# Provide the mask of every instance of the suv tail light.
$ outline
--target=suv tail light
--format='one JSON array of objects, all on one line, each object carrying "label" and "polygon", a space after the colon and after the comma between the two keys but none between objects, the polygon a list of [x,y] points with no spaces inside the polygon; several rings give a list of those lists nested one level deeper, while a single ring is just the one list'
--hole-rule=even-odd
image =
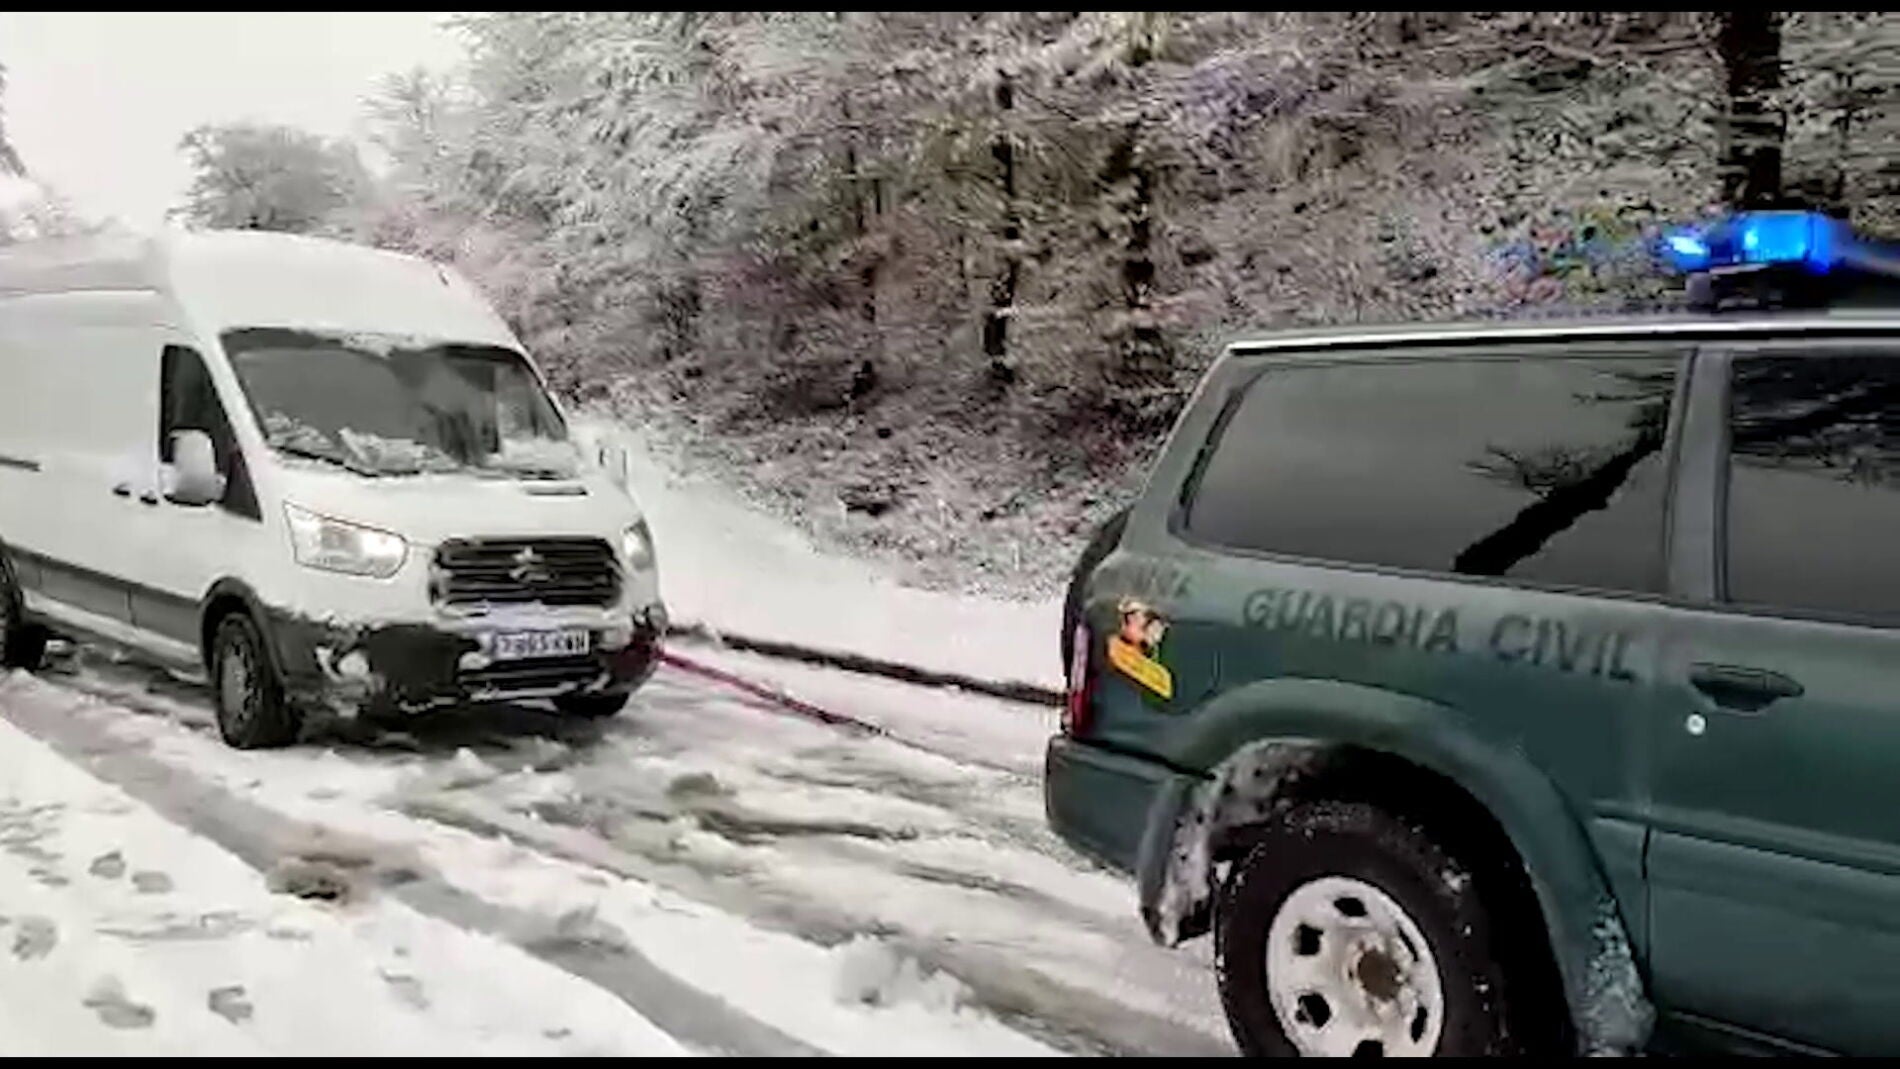
[{"label": "suv tail light", "polygon": [[1072,632],[1070,664],[1067,698],[1061,721],[1062,734],[1076,738],[1087,730],[1090,718],[1091,678],[1089,661],[1090,635],[1086,622],[1079,622]]}]

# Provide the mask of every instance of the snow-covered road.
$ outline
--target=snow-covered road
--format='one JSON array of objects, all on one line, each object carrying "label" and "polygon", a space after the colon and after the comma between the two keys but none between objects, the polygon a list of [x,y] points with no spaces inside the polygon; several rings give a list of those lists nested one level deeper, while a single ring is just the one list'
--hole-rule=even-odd
[{"label": "snow-covered road", "polygon": [[622,717],[601,726],[562,720],[528,705],[462,711],[389,733],[342,725],[286,751],[238,753],[220,743],[198,687],[82,650],[62,668],[0,681],[0,1053],[118,1051],[330,1053],[409,1052],[848,1054],[1230,1053],[1204,950],[1160,951],[1142,935],[1129,885],[1074,856],[1046,830],[1036,775],[1053,711],[712,650],[685,648],[694,659],[761,680],[876,727],[876,731],[814,723],[710,680],[664,668]]}]

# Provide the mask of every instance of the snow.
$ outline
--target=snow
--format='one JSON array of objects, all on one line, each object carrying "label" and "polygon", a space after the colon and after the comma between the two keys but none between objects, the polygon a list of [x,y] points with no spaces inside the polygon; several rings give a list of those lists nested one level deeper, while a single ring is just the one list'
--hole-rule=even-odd
[{"label": "snow", "polygon": [[264,414],[263,422],[266,439],[270,444],[328,456],[337,454],[337,446],[319,429],[279,410],[272,409]]},{"label": "snow", "polygon": [[832,950],[836,969],[834,995],[842,1003],[887,1006],[912,1003],[941,1012],[953,1012],[968,996],[967,989],[953,978],[927,969],[883,939],[871,936],[860,936]]},{"label": "snow", "polygon": [[[630,736],[615,731],[594,744],[564,743],[535,736],[436,749],[425,734],[421,750],[348,748],[237,753],[154,704],[141,716],[40,680],[22,677],[0,688],[0,712],[19,700],[79,702],[75,719],[163,763],[181,779],[214,783],[299,825],[326,828],[399,867],[413,864],[486,903],[542,919],[540,932],[511,932],[516,944],[544,937],[631,948],[664,973],[817,1050],[840,1055],[1048,1055],[1051,1048],[1003,1024],[909,936],[860,920],[867,907],[888,920],[915,909],[944,932],[984,912],[979,892],[944,888],[959,906],[948,912],[914,896],[915,878],[864,882],[862,866],[814,866],[777,881],[775,866],[799,867],[797,850],[781,853],[774,844],[841,823],[935,839],[962,835],[952,811],[899,796],[778,780],[759,768],[835,741],[834,730],[733,707],[730,699],[660,686],[680,711],[652,724],[629,715]],[[1046,881],[1081,880],[1140,947],[1130,899],[1119,882],[1046,862]],[[819,931],[783,930],[787,894],[844,901]],[[1017,911],[968,930],[991,946],[1025,923]],[[947,785],[960,776],[949,760],[899,747]],[[955,863],[940,847],[900,839],[940,865]],[[756,840],[728,832],[754,823],[785,828]],[[1036,816],[1028,804],[1005,807],[1025,826]],[[730,825],[697,820],[710,809],[730,813]],[[696,750],[731,752],[708,763]],[[564,807],[587,819],[555,819]],[[89,673],[73,683],[92,689]]]},{"label": "snow", "polygon": [[1315,747],[1301,740],[1272,740],[1246,745],[1224,761],[1212,777],[1197,786],[1173,829],[1169,860],[1154,907],[1154,932],[1163,944],[1173,946],[1185,937],[1184,923],[1208,902],[1214,892],[1212,846],[1221,831],[1245,822],[1265,818],[1279,792],[1294,778],[1311,769]]},{"label": "snow", "polygon": [[1000,683],[1021,683],[1059,691],[1064,684],[1058,648],[1061,614],[1060,601],[1011,602],[904,587],[862,561],[825,555],[796,530],[751,508],[718,485],[665,472],[636,430],[589,414],[570,421],[585,453],[626,474],[628,489],[646,515],[653,532],[662,595],[677,624],[706,626],[711,632],[785,643],[825,652],[844,652],[932,671]]},{"label": "snow", "polygon": [[576,446],[569,441],[530,436],[505,438],[501,443],[501,451],[488,457],[488,466],[503,471],[531,473],[549,473],[557,477],[570,478],[577,474],[580,466],[580,455]]},{"label": "snow", "polygon": [[[270,892],[261,874],[208,841],[168,822],[4,721],[0,721],[0,998],[0,1053],[7,1055],[473,1055],[681,1054],[681,1046],[613,997],[509,946],[427,917],[384,897],[337,907]],[[61,691],[17,679],[0,683],[6,702],[58,700]]]},{"label": "snow", "polygon": [[886,732],[910,744],[963,762],[1007,770],[1027,776],[1040,776],[1047,741],[1058,729],[1059,710],[1051,707],[1010,702],[949,687],[927,687],[774,658],[681,637],[668,642],[669,653],[689,663],[719,670]]},{"label": "snow", "polygon": [[340,437],[349,450],[374,470],[395,473],[454,470],[460,467],[459,462],[436,447],[410,439],[387,437],[346,427],[339,430]]},{"label": "snow", "polygon": [[1592,935],[1595,945],[1586,975],[1579,1021],[1580,1042],[1585,1053],[1592,1055],[1620,1055],[1644,1050],[1656,1017],[1649,1001],[1615,902],[1607,897],[1600,901]]}]

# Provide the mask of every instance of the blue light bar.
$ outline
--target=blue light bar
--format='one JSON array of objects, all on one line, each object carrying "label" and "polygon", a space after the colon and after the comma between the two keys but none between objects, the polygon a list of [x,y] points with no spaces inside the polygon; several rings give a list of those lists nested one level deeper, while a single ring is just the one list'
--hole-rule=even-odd
[{"label": "blue light bar", "polygon": [[1793,211],[1742,212],[1702,226],[1680,228],[1664,234],[1661,251],[1665,260],[1679,271],[1696,272],[1719,268],[1774,265],[1798,265],[1815,274],[1825,274],[1834,268],[1855,239],[1843,222],[1820,213]]}]

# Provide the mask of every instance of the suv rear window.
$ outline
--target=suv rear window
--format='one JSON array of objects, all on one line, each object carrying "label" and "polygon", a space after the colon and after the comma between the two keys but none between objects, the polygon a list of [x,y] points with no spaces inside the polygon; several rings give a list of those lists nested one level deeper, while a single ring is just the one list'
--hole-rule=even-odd
[{"label": "suv rear window", "polygon": [[1192,536],[1228,547],[1296,557],[1447,573],[1508,577],[1537,583],[1637,592],[1659,591],[1663,583],[1664,441],[1679,359],[1662,352],[1637,358],[1538,357],[1533,359],[1461,358],[1271,367],[1253,382],[1228,417],[1191,497],[1186,523]]},{"label": "suv rear window", "polygon": [[1900,559],[1892,545],[1900,529],[1900,354],[1853,354],[1749,357],[1736,360],[1730,390],[1730,453],[1726,535],[1728,596],[1733,601],[1771,607],[1893,619],[1900,614]]}]

